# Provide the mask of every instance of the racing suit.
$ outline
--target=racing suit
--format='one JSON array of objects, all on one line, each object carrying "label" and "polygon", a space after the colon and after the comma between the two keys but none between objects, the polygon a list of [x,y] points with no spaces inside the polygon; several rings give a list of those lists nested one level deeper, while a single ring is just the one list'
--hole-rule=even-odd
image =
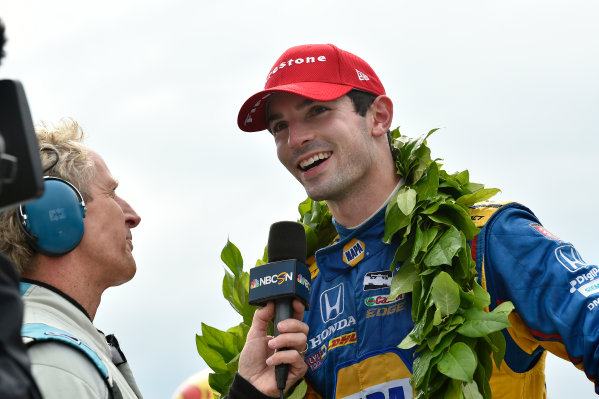
[{"label": "racing suit", "polygon": [[[500,371],[495,368],[491,381],[493,398],[545,398],[544,371],[545,350],[549,350],[584,370],[589,378],[594,381],[599,362],[599,268],[585,263],[572,245],[557,238],[544,229],[530,210],[518,204],[487,204],[471,208],[472,220],[482,229],[470,246],[477,266],[479,282],[491,295],[491,310],[504,301],[512,301],[516,309],[510,316],[511,327],[504,331],[507,346],[505,358]],[[350,230],[334,222],[339,235],[330,246],[320,249],[309,262],[312,275],[311,309],[305,313],[304,320],[310,327],[306,360],[309,367],[306,376],[313,393],[328,398],[406,399],[414,396],[409,383],[415,351],[398,349],[397,346],[413,327],[411,316],[411,295],[389,298],[391,280],[395,271],[389,270],[398,243],[382,243],[385,211],[384,207],[357,228]]]},{"label": "racing suit", "polygon": [[106,336],[96,329],[84,308],[71,298],[55,288],[40,282],[24,279],[21,283],[21,292],[25,307],[24,322],[21,334],[28,347],[28,352],[32,366],[32,373],[45,399],[73,398],[84,399],[123,398],[134,399],[142,397],[128,364],[114,336]]}]

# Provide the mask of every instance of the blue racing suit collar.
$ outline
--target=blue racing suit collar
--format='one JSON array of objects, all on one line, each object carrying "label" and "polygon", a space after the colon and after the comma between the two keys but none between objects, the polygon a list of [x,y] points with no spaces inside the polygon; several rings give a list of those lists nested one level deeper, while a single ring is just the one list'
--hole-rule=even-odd
[{"label": "blue racing suit collar", "polygon": [[380,252],[384,247],[389,246],[382,241],[384,232],[385,216],[385,211],[386,207],[383,207],[369,219],[358,227],[354,229],[348,229],[332,219],[339,236],[330,246],[322,248],[316,252],[316,263],[325,280],[330,281],[338,275],[347,272],[362,262]]},{"label": "blue racing suit collar", "polygon": [[353,228],[348,228],[342,225],[336,221],[333,216],[332,221],[339,235],[338,241],[343,241],[349,239],[354,236],[360,234],[360,232],[368,230],[371,226],[375,226],[382,220],[384,225],[384,217],[386,208],[386,204],[368,219],[357,227]]}]

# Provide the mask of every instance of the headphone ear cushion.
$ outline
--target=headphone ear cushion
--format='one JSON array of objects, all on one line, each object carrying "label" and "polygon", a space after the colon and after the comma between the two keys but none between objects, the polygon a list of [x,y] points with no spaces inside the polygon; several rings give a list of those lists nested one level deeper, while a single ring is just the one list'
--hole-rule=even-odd
[{"label": "headphone ear cushion", "polygon": [[45,181],[45,191],[41,198],[24,206],[25,222],[25,227],[30,236],[34,238],[34,244],[41,253],[50,256],[60,256],[69,252],[77,246],[83,237],[84,227],[85,207],[82,197],[76,188],[62,179],[48,178]]}]

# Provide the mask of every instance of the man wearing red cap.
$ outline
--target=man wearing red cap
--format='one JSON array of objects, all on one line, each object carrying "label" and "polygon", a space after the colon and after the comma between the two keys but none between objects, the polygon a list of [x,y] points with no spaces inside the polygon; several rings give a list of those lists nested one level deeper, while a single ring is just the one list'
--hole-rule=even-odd
[{"label": "man wearing red cap", "polygon": [[[242,106],[238,116],[238,126],[247,133],[267,129],[274,137],[279,160],[302,185],[312,200],[325,202],[332,214],[338,237],[328,246],[317,251],[312,266],[311,310],[304,313],[303,320],[310,327],[305,357],[310,393],[328,398],[411,398],[413,394],[409,381],[415,356],[414,349],[401,349],[396,346],[413,330],[410,295],[389,297],[391,280],[404,261],[393,257],[400,242],[383,243],[387,203],[404,184],[403,177],[397,172],[390,146],[389,135],[393,114],[393,105],[377,75],[364,60],[333,45],[293,46],[281,56],[268,72],[265,89],[250,97]],[[510,316],[511,328],[504,332],[507,348],[501,370],[495,369],[491,380],[492,398],[545,398],[544,365],[546,349],[572,362],[593,380],[599,369],[599,305],[599,267],[585,263],[573,246],[545,231],[530,210],[517,203],[472,208],[484,222],[478,224],[482,229],[471,243],[478,273],[491,299],[490,311],[506,300],[514,303],[515,310]],[[256,380],[249,363],[240,361],[239,374],[251,382]],[[242,360],[252,351],[245,346]],[[253,361],[264,362],[265,357],[255,356]],[[396,261],[397,269],[388,270]]]}]

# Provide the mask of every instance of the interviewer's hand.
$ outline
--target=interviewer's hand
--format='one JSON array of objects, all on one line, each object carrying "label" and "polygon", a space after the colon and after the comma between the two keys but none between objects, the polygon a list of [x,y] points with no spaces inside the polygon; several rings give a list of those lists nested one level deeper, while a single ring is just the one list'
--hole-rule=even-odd
[{"label": "interviewer's hand", "polygon": [[[301,353],[305,349],[309,330],[308,325],[302,322],[304,307],[296,298],[293,302],[294,318],[281,321],[277,326],[280,333],[276,338],[267,335],[268,322],[273,319],[275,314],[273,302],[269,302],[265,307],[257,310],[254,315],[251,328],[248,333],[246,342],[240,356],[238,373],[264,394],[274,397],[280,397],[275,380],[275,366],[284,363],[289,365],[289,371],[285,391],[303,377],[308,368]],[[289,348],[289,350],[274,352],[278,348]]]}]

